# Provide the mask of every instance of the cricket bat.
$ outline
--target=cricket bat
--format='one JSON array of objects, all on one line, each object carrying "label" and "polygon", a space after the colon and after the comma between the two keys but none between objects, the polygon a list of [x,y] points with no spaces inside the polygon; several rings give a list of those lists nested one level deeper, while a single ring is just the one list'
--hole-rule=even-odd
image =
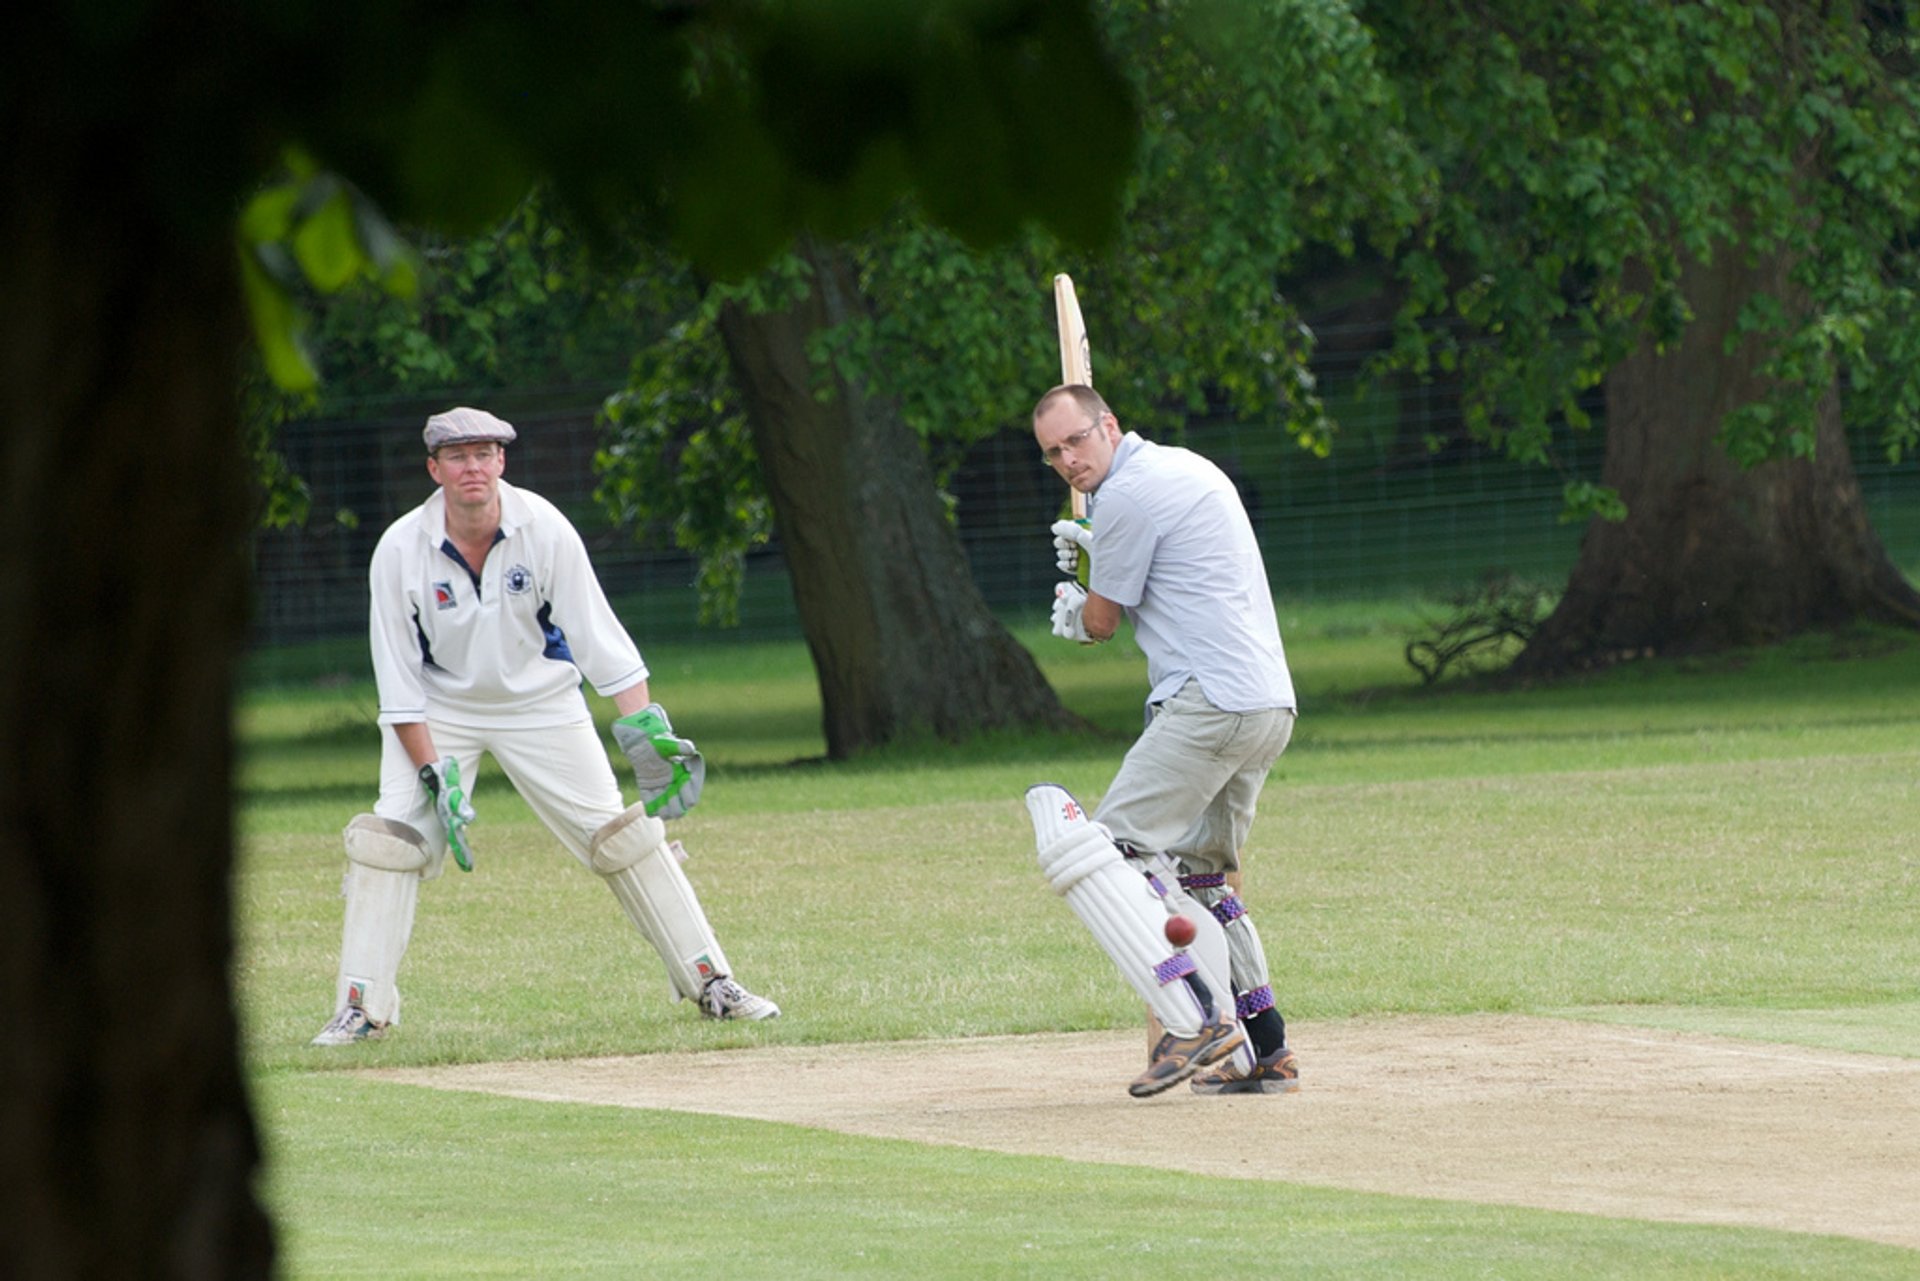
[{"label": "cricket bat", "polygon": [[[1067,273],[1055,274],[1053,282],[1056,319],[1061,365],[1061,381],[1063,385],[1078,384],[1091,387],[1093,383],[1089,339],[1072,279]],[[1083,521],[1086,517],[1086,496],[1074,488],[1071,493],[1071,517]]]}]

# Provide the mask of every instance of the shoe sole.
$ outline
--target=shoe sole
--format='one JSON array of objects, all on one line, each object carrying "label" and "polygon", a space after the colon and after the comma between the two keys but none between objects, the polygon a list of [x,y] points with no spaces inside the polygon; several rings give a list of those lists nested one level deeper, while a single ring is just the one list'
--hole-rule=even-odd
[{"label": "shoe sole", "polygon": [[1238,1080],[1216,1083],[1197,1080],[1192,1081],[1191,1089],[1194,1093],[1202,1095],[1247,1094],[1285,1094],[1297,1091],[1301,1085],[1298,1079]]},{"label": "shoe sole", "polygon": [[1137,1080],[1127,1087],[1132,1097],[1143,1098],[1157,1095],[1191,1078],[1198,1071],[1230,1055],[1247,1041],[1245,1033],[1237,1026],[1231,1029],[1231,1034],[1199,1050],[1180,1068],[1164,1077],[1146,1081]]}]

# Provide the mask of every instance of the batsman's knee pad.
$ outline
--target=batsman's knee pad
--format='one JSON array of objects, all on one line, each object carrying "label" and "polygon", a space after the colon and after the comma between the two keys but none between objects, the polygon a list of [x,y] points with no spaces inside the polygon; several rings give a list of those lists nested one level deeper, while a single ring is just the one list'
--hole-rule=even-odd
[{"label": "batsman's knee pad", "polygon": [[1040,869],[1055,892],[1061,895],[1125,978],[1170,1031],[1185,1036],[1197,1033],[1206,1014],[1186,977],[1198,971],[1192,956],[1172,948],[1164,934],[1167,912],[1160,893],[1139,871],[1129,866],[1104,829],[1092,821],[1069,793],[1054,784],[1039,784],[1027,789],[1026,803],[1034,829]]},{"label": "batsman's knee pad", "polygon": [[605,880],[631,921],[664,959],[676,997],[697,1000],[709,979],[731,972],[693,888],[679,865],[685,854],[678,842],[667,842],[663,822],[646,814],[643,805],[635,805],[597,831],[589,842],[589,866]]},{"label": "batsman's knee pad", "polygon": [[436,857],[419,833],[407,825],[364,813],[352,819],[342,835],[349,861],[343,882],[345,909],[335,1005],[356,1004],[373,1022],[388,1023],[398,1020],[400,1000],[396,977],[409,940],[422,879],[437,873],[445,855]]}]

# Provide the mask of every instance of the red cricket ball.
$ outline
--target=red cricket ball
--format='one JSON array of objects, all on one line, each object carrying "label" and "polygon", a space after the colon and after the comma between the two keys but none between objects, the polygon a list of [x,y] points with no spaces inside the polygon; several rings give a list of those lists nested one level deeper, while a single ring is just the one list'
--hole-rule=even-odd
[{"label": "red cricket ball", "polygon": [[1192,943],[1196,935],[1196,927],[1191,919],[1181,913],[1168,916],[1164,929],[1166,938],[1173,946],[1182,948]]}]

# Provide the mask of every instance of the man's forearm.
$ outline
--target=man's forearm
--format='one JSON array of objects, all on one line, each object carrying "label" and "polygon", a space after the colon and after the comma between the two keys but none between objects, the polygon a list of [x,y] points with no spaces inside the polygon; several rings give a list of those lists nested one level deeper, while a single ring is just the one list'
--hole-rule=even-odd
[{"label": "man's forearm", "polygon": [[636,684],[611,696],[618,715],[626,716],[642,710],[650,704],[649,682],[644,679]]},{"label": "man's forearm", "polygon": [[435,763],[440,759],[433,742],[430,730],[425,722],[396,723],[392,727],[400,744],[416,768]]},{"label": "man's forearm", "polygon": [[1107,641],[1115,634],[1123,614],[1122,607],[1113,601],[1089,590],[1081,616],[1082,624],[1088,635],[1097,641]]}]

